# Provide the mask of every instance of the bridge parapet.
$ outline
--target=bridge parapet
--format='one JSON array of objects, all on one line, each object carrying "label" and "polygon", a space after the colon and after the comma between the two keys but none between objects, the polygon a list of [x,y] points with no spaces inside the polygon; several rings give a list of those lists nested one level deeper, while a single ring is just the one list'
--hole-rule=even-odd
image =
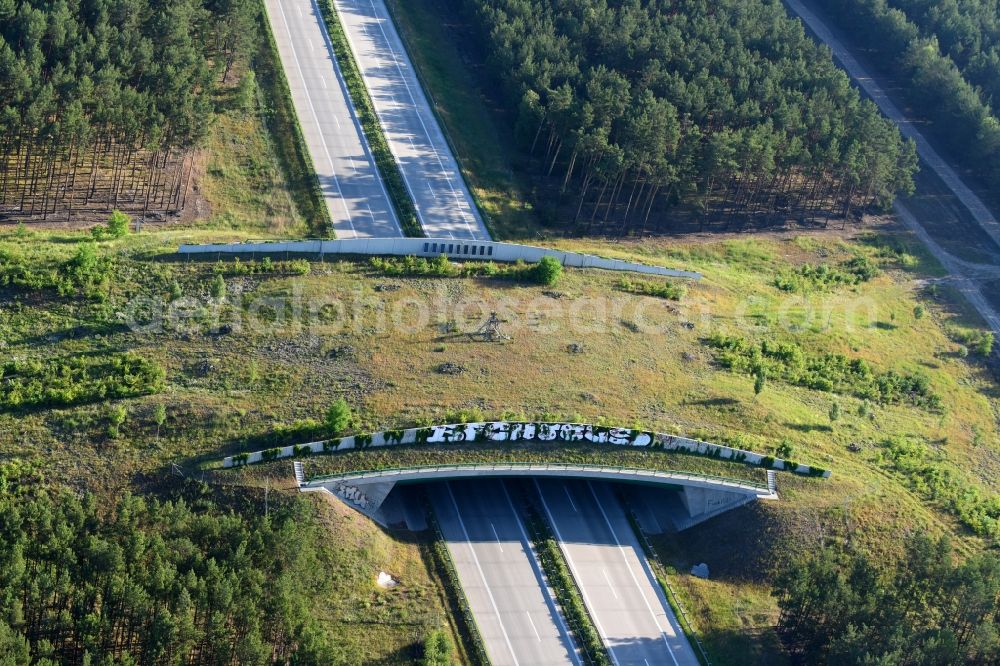
[{"label": "bridge parapet", "polygon": [[495,421],[458,424],[449,424],[402,430],[394,430],[307,443],[224,457],[223,464],[226,468],[281,459],[368,448],[402,445],[441,445],[479,443],[531,442],[550,443],[554,442],[603,444],[638,447],[683,453],[809,476],[830,477],[829,471],[740,449],[663,433],[576,423]]},{"label": "bridge parapet", "polygon": [[310,240],[286,241],[279,240],[208,244],[181,244],[177,252],[182,255],[263,255],[293,253],[322,256],[329,255],[346,255],[438,257],[443,254],[453,259],[510,262],[522,261],[533,263],[540,261],[543,257],[553,257],[565,266],[620,271],[699,280],[703,277],[699,273],[580,253],[513,243],[432,238],[364,238],[360,239]]}]

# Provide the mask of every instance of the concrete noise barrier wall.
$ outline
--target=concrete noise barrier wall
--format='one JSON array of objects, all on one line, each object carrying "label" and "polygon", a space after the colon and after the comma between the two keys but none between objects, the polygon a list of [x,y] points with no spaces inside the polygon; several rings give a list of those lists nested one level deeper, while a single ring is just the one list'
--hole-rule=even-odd
[{"label": "concrete noise barrier wall", "polygon": [[185,255],[240,254],[271,254],[294,253],[322,256],[329,255],[416,256],[429,258],[444,255],[452,259],[509,262],[523,261],[534,264],[544,257],[552,257],[569,267],[590,268],[701,280],[700,273],[655,266],[585,254],[511,243],[449,239],[415,238],[363,238],[358,239],[274,241],[210,244],[182,244],[177,253]]}]

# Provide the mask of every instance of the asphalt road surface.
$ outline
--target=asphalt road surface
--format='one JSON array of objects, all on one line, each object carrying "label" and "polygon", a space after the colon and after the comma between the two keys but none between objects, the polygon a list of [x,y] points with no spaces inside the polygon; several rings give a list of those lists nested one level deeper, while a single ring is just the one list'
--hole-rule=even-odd
[{"label": "asphalt road surface", "polygon": [[489,235],[462,177],[454,157],[428,102],[383,0],[335,0],[335,6],[379,118],[391,150],[398,163],[425,233],[432,238],[490,239]]},{"label": "asphalt road surface", "polygon": [[581,664],[529,545],[527,534],[501,479],[485,479],[434,484],[428,487],[433,507],[462,584],[463,589],[484,640],[492,665],[533,665]]},{"label": "asphalt road surface", "polygon": [[292,97],[293,103],[337,238],[378,237],[402,237],[402,232],[355,113],[336,62],[316,0],[265,0],[266,10]]},{"label": "asphalt road surface", "polygon": [[537,484],[545,511],[592,617],[614,663],[620,666],[697,666],[699,661],[680,628],[653,574],[621,504],[606,484],[575,480],[570,481],[538,479]]}]

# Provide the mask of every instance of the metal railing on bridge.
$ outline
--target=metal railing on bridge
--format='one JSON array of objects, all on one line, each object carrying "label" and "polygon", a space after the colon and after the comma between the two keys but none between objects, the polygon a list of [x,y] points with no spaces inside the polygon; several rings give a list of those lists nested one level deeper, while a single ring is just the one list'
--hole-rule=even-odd
[{"label": "metal railing on bridge", "polygon": [[445,474],[452,472],[466,472],[473,471],[499,475],[510,473],[521,475],[550,472],[574,472],[607,478],[634,481],[653,480],[664,483],[690,481],[704,482],[756,493],[772,493],[769,484],[708,474],[702,474],[685,471],[564,463],[504,463],[486,464],[468,463],[412,466],[354,471],[310,477],[303,485],[307,487],[333,481],[352,481],[396,477]]}]

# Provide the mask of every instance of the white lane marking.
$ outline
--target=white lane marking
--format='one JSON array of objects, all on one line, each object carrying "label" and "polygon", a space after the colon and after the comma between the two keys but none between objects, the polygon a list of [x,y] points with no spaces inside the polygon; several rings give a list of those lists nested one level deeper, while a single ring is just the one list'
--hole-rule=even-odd
[{"label": "white lane marking", "polygon": [[593,488],[592,484],[588,480],[587,485],[593,498],[609,529],[625,565],[635,585],[663,640],[668,650],[668,652],[675,666],[679,666],[677,660],[657,616],[645,595],[643,588],[635,574],[629,561],[625,550],[622,546],[612,525],[602,505]]},{"label": "white lane marking", "polygon": [[[366,151],[366,155],[377,180],[386,203],[389,218],[396,229],[399,237],[405,237],[401,225],[396,217],[392,203],[380,174],[378,172],[367,137],[364,132],[357,117],[356,112],[346,90],[346,83],[344,83],[342,89],[348,109],[358,134]],[[334,49],[319,7],[316,0],[312,0],[312,5],[316,13],[320,18],[319,23],[322,34],[338,77],[338,81],[343,82],[343,76],[334,54]],[[349,34],[345,31],[350,48],[354,48]],[[340,124],[338,119],[338,128]]]},{"label": "white lane marking", "polygon": [[526,609],[525,613],[538,641],[541,642],[541,637],[531,617],[530,613]]},{"label": "white lane marking", "polygon": [[327,88],[325,77],[320,77],[321,86],[325,89]]},{"label": "white lane marking", "polygon": [[[415,100],[414,95],[400,65],[396,53],[385,31],[384,24],[385,19],[380,16],[373,0],[370,0],[372,11],[392,60],[409,97],[414,112],[427,138],[428,144],[437,162],[441,172],[447,177],[447,171],[440,155],[432,140],[431,135],[419,111],[420,107]],[[463,205],[461,212],[464,223],[473,239],[479,238],[469,222],[469,213]],[[449,179],[449,183],[454,193],[454,188]]]},{"label": "white lane marking", "polygon": [[501,540],[500,540],[496,529],[492,521],[489,521],[496,540],[499,545],[500,551],[502,553],[504,552]]},{"label": "white lane marking", "polygon": [[519,664],[508,634],[504,626],[497,605],[482,568],[463,519],[455,497],[451,489],[450,484],[445,485],[456,513],[461,529],[468,544],[475,564],[492,606],[505,641],[510,652],[515,666]]},{"label": "white lane marking", "polygon": [[[530,544],[530,540],[507,490],[505,485],[501,481],[501,486],[522,538],[522,546],[527,555],[532,568],[539,580],[546,581],[545,577],[537,561],[533,550]],[[563,639],[570,648],[570,652],[574,663],[578,666],[582,666],[578,651],[560,612],[551,596],[547,585],[541,585],[542,592],[548,606],[553,615],[557,619]]]},{"label": "white lane marking", "polygon": [[618,599],[618,595],[615,589],[615,587],[610,578],[607,572],[606,568],[602,567],[602,573],[615,599]]},{"label": "white lane marking", "polygon": [[577,508],[568,489],[568,485],[563,483],[563,489],[575,513],[579,513]]},{"label": "white lane marking", "polygon": [[[620,666],[609,639],[602,626],[598,618],[593,605],[589,600],[584,586],[578,585],[580,593],[586,606],[591,612],[591,616],[604,644],[608,649],[608,653],[612,661],[616,666]],[[545,499],[544,494],[537,479],[533,479],[546,514],[552,527],[558,542],[563,542],[559,528],[549,508]],[[576,580],[580,580],[578,570],[568,549],[564,549],[559,545],[565,556],[571,572]]]},{"label": "white lane marking", "polygon": [[311,40],[307,36],[306,40],[310,51],[314,51],[315,49],[313,44]]},{"label": "white lane marking", "polygon": [[294,46],[295,42],[292,36],[287,19],[281,2],[277,3],[291,47],[294,62],[302,84],[304,93],[317,129],[317,133],[330,166],[341,203],[347,216],[347,220],[353,234],[357,236],[355,228],[334,167],[334,163],[319,123],[318,117],[310,95],[300,63]]}]

